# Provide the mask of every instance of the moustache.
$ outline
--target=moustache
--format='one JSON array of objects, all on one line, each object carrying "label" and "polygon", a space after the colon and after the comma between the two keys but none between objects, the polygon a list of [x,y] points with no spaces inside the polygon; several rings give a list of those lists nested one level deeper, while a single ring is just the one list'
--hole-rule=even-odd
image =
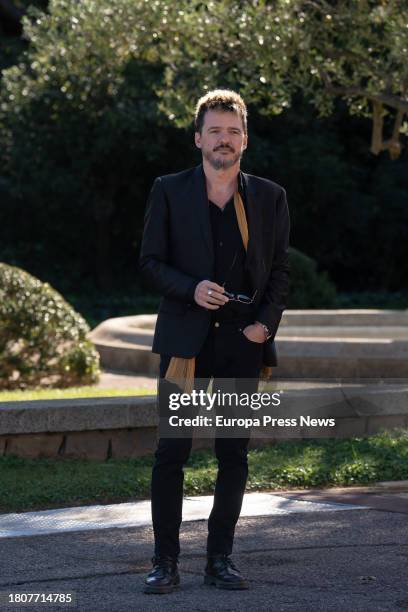
[{"label": "moustache", "polygon": [[216,152],[220,150],[227,150],[231,152],[236,152],[231,147],[227,147],[223,146],[224,147],[219,147],[214,149],[214,152]]}]

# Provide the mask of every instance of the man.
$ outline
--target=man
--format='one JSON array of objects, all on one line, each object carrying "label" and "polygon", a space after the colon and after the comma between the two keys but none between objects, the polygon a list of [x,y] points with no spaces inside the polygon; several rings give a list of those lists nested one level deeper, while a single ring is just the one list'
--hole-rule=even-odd
[{"label": "man", "polygon": [[[258,381],[262,367],[277,365],[274,340],[282,314],[288,289],[288,262],[289,218],[285,190],[272,181],[243,173],[240,169],[240,161],[248,142],[246,105],[238,94],[229,90],[213,90],[198,100],[195,116],[195,143],[202,153],[202,164],[195,168],[156,179],[149,197],[140,257],[140,270],[162,294],[155,331],[152,350],[160,355],[159,397],[163,380],[180,377],[188,383],[200,378],[249,379]],[[155,544],[152,570],[146,579],[145,592],[163,593],[172,591],[180,582],[177,568],[183,492],[183,465],[188,459],[192,444],[191,437],[180,438],[160,437],[152,477],[152,514]],[[208,521],[207,560],[204,581],[222,588],[237,589],[248,588],[248,583],[231,560],[234,531],[240,512],[248,473],[247,456],[248,437],[232,438],[216,437],[215,444],[218,468],[213,508]]]}]

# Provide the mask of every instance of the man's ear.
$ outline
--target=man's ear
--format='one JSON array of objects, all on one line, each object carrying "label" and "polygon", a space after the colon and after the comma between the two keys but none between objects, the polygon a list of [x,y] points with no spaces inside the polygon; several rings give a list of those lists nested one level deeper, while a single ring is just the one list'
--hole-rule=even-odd
[{"label": "man's ear", "polygon": [[245,133],[243,145],[244,151],[247,147],[248,143],[248,135],[246,134]]},{"label": "man's ear", "polygon": [[197,148],[201,149],[201,136],[200,132],[195,132],[195,144]]}]

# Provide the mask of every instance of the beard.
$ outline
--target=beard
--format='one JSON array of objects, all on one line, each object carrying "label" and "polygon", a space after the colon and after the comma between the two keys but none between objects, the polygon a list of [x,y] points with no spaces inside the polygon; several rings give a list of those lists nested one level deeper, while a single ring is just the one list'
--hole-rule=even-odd
[{"label": "beard", "polygon": [[[232,158],[227,159],[223,157],[219,158],[215,157],[212,151],[206,150],[202,151],[203,156],[208,162],[215,170],[224,170],[229,168],[235,165],[242,157],[243,152],[242,151],[233,155]],[[233,151],[230,149],[231,153]]]}]

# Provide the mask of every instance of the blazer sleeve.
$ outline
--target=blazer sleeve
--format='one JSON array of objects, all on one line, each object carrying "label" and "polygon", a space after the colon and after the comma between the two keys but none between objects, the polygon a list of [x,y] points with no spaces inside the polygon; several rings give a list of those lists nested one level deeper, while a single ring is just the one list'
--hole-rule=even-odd
[{"label": "blazer sleeve", "polygon": [[267,326],[271,334],[271,340],[275,337],[282,315],[283,311],[286,307],[286,300],[289,290],[289,244],[290,222],[286,193],[285,189],[283,189],[277,201],[276,207],[275,228],[275,249],[270,274],[257,313],[256,319]]},{"label": "blazer sleeve", "polygon": [[169,214],[168,205],[163,188],[161,177],[155,179],[149,196],[144,221],[144,229],[139,260],[139,268],[144,278],[163,296],[188,302],[193,301],[195,288],[199,280],[180,271],[167,263],[169,258]]}]

